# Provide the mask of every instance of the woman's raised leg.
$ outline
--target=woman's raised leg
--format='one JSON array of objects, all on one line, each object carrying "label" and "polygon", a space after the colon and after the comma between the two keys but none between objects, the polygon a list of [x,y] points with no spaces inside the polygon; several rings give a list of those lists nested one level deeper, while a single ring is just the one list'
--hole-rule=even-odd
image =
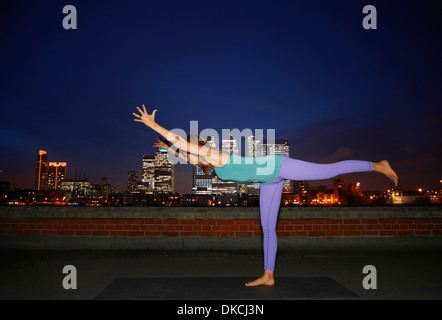
[{"label": "woman's raised leg", "polygon": [[287,157],[283,157],[282,165],[280,170],[279,177],[280,178],[288,180],[295,180],[300,181],[317,180],[328,179],[342,174],[358,172],[369,172],[373,170],[373,162],[356,160],[348,160],[327,164],[319,164],[295,159]]},{"label": "woman's raised leg", "polygon": [[282,165],[277,179],[293,180],[302,181],[327,179],[335,177],[342,174],[361,172],[368,172],[375,171],[383,174],[390,179],[397,185],[398,181],[398,178],[396,174],[392,169],[386,160],[376,163],[370,161],[354,160],[346,160],[328,164],[319,164],[295,159],[288,157],[283,157]]}]

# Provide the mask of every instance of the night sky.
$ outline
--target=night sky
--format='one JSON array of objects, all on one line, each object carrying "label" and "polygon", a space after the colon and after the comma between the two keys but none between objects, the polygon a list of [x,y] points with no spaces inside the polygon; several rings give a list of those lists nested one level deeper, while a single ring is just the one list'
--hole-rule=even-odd
[{"label": "night sky", "polygon": [[[149,111],[156,107],[156,122],[169,129],[179,128],[189,131],[190,120],[198,120],[199,129],[275,129],[277,138],[289,138],[291,157],[320,163],[349,159],[379,161],[387,158],[400,177],[399,186],[406,190],[437,189],[442,175],[442,143],[441,135],[442,79],[441,20],[435,1],[244,1],[14,1],[0,2],[0,44],[1,48],[0,123],[0,178],[19,188],[33,188],[38,149],[47,150],[50,161],[67,161],[69,178],[74,178],[75,169],[83,171],[93,184],[105,176],[121,191],[126,190],[128,170],[141,170],[142,155],[154,154],[157,149],[152,146],[158,134],[133,119],[132,112],[144,103]],[[346,175],[347,182],[361,181],[363,190],[385,190],[393,185],[379,174]],[[190,193],[192,165],[176,165],[176,192]],[[364,30],[362,8],[369,3],[377,8],[377,30]],[[64,30],[62,9],[69,3],[77,8],[77,30]],[[332,184],[328,181],[317,181],[313,185]]]}]

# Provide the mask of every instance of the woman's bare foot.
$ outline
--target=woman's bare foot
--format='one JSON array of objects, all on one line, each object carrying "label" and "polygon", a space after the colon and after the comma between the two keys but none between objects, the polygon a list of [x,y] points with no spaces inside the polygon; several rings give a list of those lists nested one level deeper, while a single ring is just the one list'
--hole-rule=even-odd
[{"label": "woman's bare foot", "polygon": [[382,161],[377,163],[373,163],[373,171],[375,171],[383,174],[393,181],[395,185],[396,187],[399,179],[397,175],[393,170],[389,164],[388,161],[384,160]]},{"label": "woman's bare foot", "polygon": [[245,283],[245,286],[250,286],[248,287],[255,286],[273,286],[275,282],[274,279],[274,271],[272,270],[264,270],[264,274],[259,278],[253,281],[252,281]]}]

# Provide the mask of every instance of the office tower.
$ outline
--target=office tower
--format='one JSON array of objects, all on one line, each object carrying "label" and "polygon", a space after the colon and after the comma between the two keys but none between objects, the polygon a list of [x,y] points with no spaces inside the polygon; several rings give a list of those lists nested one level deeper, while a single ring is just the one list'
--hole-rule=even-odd
[{"label": "office tower", "polygon": [[263,143],[264,154],[272,155],[273,154],[278,154],[289,157],[289,146],[288,139],[277,139],[274,141],[269,141],[265,140]]},{"label": "office tower", "polygon": [[[108,177],[102,177],[101,182],[101,195],[103,198],[108,200],[110,194],[117,193],[118,193],[118,191],[116,187],[112,186],[109,182],[109,181]],[[77,181],[89,181],[86,179],[80,179]]]},{"label": "office tower", "polygon": [[138,182],[138,171],[134,170],[132,170],[128,172],[128,183],[127,190],[131,192],[135,191],[137,190]]},{"label": "office tower", "polygon": [[214,177],[214,173],[213,169],[210,170],[208,174],[205,174],[201,168],[197,165],[193,167],[193,176],[192,193],[195,194],[202,194],[211,195],[212,193],[212,181]]},{"label": "office tower", "polygon": [[233,136],[229,136],[222,139],[222,149],[228,152],[230,152],[234,154],[238,154],[238,147],[236,139],[233,138]]},{"label": "office tower", "polygon": [[101,195],[104,199],[108,199],[108,195],[111,193],[110,186],[108,179],[108,177],[103,177],[101,180]]},{"label": "office tower", "polygon": [[[212,180],[212,194],[216,194],[235,193],[238,191],[238,183],[231,181],[223,181],[218,178],[214,172],[214,176]],[[221,149],[229,153],[238,154],[238,150],[237,141],[231,136],[222,139],[222,144]]]},{"label": "office tower", "polygon": [[60,182],[60,190],[64,192],[68,200],[75,199],[82,199],[90,197],[91,189],[91,184],[89,180],[85,179],[64,179],[64,180]]},{"label": "office tower", "polygon": [[345,198],[346,194],[346,186],[345,179],[346,178],[342,177],[341,178],[337,178],[333,179],[333,195],[335,203],[336,204],[346,204]]},{"label": "office tower", "polygon": [[[212,193],[212,182],[213,180],[216,176],[212,168],[207,175],[205,174],[201,168],[197,165],[196,166],[192,166],[193,168],[193,174],[192,193],[194,194],[198,194],[203,195],[201,194],[211,195]],[[214,141],[208,139],[207,142],[212,148],[214,145]]]},{"label": "office tower", "polygon": [[297,181],[295,182],[298,196],[298,203],[301,205],[310,205],[311,203],[310,186],[308,182],[301,181]]},{"label": "office tower", "polygon": [[[263,147],[263,155],[271,155],[278,154],[284,156],[289,157],[289,151],[290,149],[288,139],[276,139],[274,142],[265,140],[262,145]],[[290,193],[291,191],[291,184],[290,180],[285,180],[284,182],[283,189],[283,193]]]},{"label": "office tower", "polygon": [[101,185],[99,184],[90,184],[90,190],[89,188],[90,194],[90,195],[92,198],[96,198],[96,199],[101,197],[102,192],[101,191]]},{"label": "office tower", "polygon": [[[263,141],[262,137],[251,136],[247,136],[247,144],[246,149],[247,151],[246,156],[251,157],[260,157],[264,155],[263,145]],[[247,194],[252,195],[259,195],[260,185],[260,183],[248,183],[246,189]]]},{"label": "office tower", "polygon": [[39,150],[36,166],[35,185],[35,190],[47,190],[48,188],[48,157],[47,152],[43,150]]},{"label": "office tower", "polygon": [[247,152],[246,156],[251,157],[260,157],[264,155],[265,155],[263,143],[263,137],[249,136],[247,138],[247,144],[246,148]]},{"label": "office tower", "polygon": [[142,170],[141,183],[139,183],[138,188],[139,190],[143,190],[147,193],[153,193],[155,184],[155,156],[143,156],[142,163]]},{"label": "office tower", "polygon": [[61,188],[61,182],[65,180],[66,179],[66,175],[67,163],[65,162],[49,162],[48,179],[48,189],[51,190],[60,190]]},{"label": "office tower", "polygon": [[174,193],[174,167],[173,163],[169,159],[168,152],[161,148],[159,152],[158,150],[155,154],[154,192],[169,192]]}]

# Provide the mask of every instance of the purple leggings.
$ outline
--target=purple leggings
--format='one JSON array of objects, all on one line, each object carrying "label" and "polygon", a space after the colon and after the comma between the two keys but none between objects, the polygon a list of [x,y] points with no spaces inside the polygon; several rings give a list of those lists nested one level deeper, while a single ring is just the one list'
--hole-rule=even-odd
[{"label": "purple leggings", "polygon": [[276,226],[281,199],[284,180],[295,180],[299,181],[310,180],[319,180],[331,178],[342,174],[358,172],[369,172],[373,170],[372,162],[356,160],[349,160],[328,164],[318,164],[294,159],[283,156],[282,165],[278,177],[270,183],[260,185],[260,208],[261,222],[263,234],[264,260],[264,270],[274,270],[277,248],[277,243]]}]

